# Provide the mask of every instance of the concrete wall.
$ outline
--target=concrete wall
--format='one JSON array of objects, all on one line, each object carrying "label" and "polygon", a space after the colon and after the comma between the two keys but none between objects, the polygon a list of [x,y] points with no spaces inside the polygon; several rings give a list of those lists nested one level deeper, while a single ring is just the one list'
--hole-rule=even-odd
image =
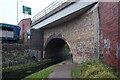
[{"label": "concrete wall", "polygon": [[43,30],[37,29],[31,29],[30,40],[30,49],[35,50],[37,50],[42,51],[43,49]]},{"label": "concrete wall", "polygon": [[119,38],[120,34],[120,29],[119,31],[120,27],[120,20],[119,15],[120,17],[120,10],[119,12],[120,8],[120,1],[119,3],[117,2],[100,2],[99,5],[100,15],[101,27],[103,38],[101,42],[103,43],[104,52],[104,56],[107,63],[113,67],[114,69],[118,69],[120,72],[120,66],[119,68],[120,64],[120,36]]},{"label": "concrete wall", "polygon": [[98,8],[95,9],[91,12],[86,12],[85,14],[77,16],[76,18],[56,26],[54,26],[51,28],[46,28],[44,31],[44,47],[47,42],[50,36],[56,34],[54,35],[59,35],[64,38],[68,45],[69,45],[73,55],[73,59],[75,63],[81,63],[79,62],[84,61],[90,59],[98,59],[98,52],[99,36],[99,21]]},{"label": "concrete wall", "polygon": [[2,44],[2,51],[9,51],[16,50],[21,51],[29,49],[29,45],[21,44],[16,44],[18,43],[14,44],[16,43],[12,44]]}]

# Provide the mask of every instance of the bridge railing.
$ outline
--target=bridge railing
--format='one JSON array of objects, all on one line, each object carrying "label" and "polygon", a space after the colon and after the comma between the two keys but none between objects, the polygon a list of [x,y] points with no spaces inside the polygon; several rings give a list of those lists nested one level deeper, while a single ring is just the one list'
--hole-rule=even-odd
[{"label": "bridge railing", "polygon": [[57,0],[52,3],[47,7],[41,11],[36,15],[32,18],[32,22],[34,22],[40,18],[44,16],[50,12],[64,3],[68,1],[69,0]]}]

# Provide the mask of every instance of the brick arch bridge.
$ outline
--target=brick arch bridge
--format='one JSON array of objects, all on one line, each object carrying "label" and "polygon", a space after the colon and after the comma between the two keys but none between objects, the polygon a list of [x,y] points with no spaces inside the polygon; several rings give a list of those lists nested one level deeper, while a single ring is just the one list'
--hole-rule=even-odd
[{"label": "brick arch bridge", "polygon": [[43,43],[45,43],[44,46],[43,52],[44,50],[43,58],[53,58],[51,59],[58,58],[56,59],[60,58],[65,57],[69,55],[68,52],[66,54],[65,49],[66,44],[67,45],[70,51],[70,54],[71,52],[72,54],[70,45],[65,38],[63,38],[61,34],[56,35],[58,34],[54,34],[52,35],[48,38],[46,42]]},{"label": "brick arch bridge", "polygon": [[[82,0],[78,1],[80,2],[66,2],[46,14],[42,16],[41,17],[41,13],[35,16],[32,23],[31,35],[30,44],[30,48],[33,50],[37,50],[41,51],[41,57],[43,58],[47,48],[48,44],[51,44],[48,46],[57,47],[57,45],[60,45],[62,47],[63,45],[67,43],[69,46],[71,50],[73,57],[73,62],[75,63],[79,63],[86,60],[95,59],[99,59],[99,54],[103,54],[104,58],[104,60],[114,68],[120,71],[120,68],[117,66],[120,66],[120,55],[119,36],[118,38],[119,32],[119,24],[118,24],[120,21],[118,16],[120,16],[119,14],[120,6],[119,7],[120,2],[81,2]],[[45,54],[48,55],[49,55],[49,51]],[[47,10],[46,8],[45,12]]]}]

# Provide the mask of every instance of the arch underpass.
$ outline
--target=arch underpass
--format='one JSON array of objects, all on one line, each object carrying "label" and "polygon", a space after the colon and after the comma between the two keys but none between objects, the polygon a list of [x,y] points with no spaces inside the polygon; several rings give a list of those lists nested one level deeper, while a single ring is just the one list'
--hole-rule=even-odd
[{"label": "arch underpass", "polygon": [[45,48],[45,51],[44,58],[52,59],[53,60],[62,61],[68,59],[70,59],[71,58],[72,60],[72,55],[70,49],[67,43],[67,42],[62,39],[58,38],[56,38],[51,40],[47,43],[47,44]]}]

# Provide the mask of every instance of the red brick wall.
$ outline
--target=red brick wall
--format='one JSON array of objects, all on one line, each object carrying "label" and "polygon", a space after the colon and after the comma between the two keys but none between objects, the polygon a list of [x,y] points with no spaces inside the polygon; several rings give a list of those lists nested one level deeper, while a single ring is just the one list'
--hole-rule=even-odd
[{"label": "red brick wall", "polygon": [[31,24],[31,19],[29,18],[27,19],[25,19],[21,20],[19,24],[17,25],[21,28],[20,33],[20,38],[23,39],[23,37],[24,33],[28,30]]},{"label": "red brick wall", "polygon": [[119,5],[118,8],[118,26],[119,26],[118,30],[119,34],[118,41],[118,69],[120,72],[120,2],[117,4]]},{"label": "red brick wall", "polygon": [[103,33],[103,37],[102,42],[103,40],[104,53],[105,59],[107,63],[115,69],[119,70],[120,72],[120,67],[118,67],[118,65],[120,66],[120,60],[117,58],[120,58],[120,57],[118,57],[119,52],[118,54],[119,45],[118,47],[119,42],[120,38],[119,40],[119,33],[118,31],[120,26],[118,24],[119,9],[118,9],[119,7],[118,2],[100,2],[99,5],[100,16],[101,28]]}]

